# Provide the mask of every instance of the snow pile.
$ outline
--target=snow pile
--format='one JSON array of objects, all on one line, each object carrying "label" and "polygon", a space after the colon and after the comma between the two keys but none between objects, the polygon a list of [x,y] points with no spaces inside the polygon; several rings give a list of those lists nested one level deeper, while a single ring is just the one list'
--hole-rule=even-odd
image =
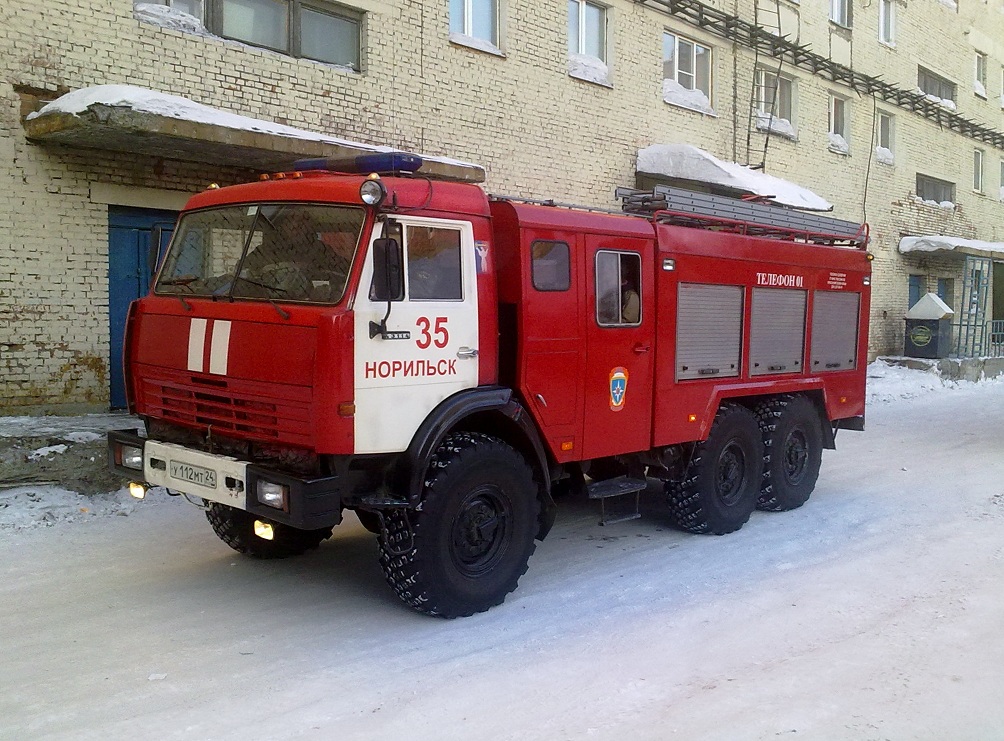
[{"label": "snow pile", "polygon": [[939,202],[931,199],[924,199],[915,195],[911,195],[910,199],[916,202],[935,207],[941,208],[947,210],[953,210],[956,208],[956,204],[951,201],[943,201]]},{"label": "snow pile", "polygon": [[829,132],[828,137],[829,144],[828,147],[831,151],[841,154],[849,154],[849,145],[846,139],[840,134]]},{"label": "snow pile", "polygon": [[974,90],[975,94],[983,98],[987,98],[987,92],[985,87],[983,83],[978,80],[974,80]]},{"label": "snow pile", "polygon": [[797,134],[793,125],[788,119],[778,117],[761,111],[756,111],[756,127],[758,131],[776,134],[793,140],[797,139]]},{"label": "snow pile", "polygon": [[1004,242],[991,242],[979,240],[966,239],[958,237],[941,235],[927,235],[925,236],[908,236],[901,239],[898,248],[900,253],[919,252],[952,251],[960,247],[966,248],[982,252],[1004,252]]},{"label": "snow pile", "polygon": [[705,93],[698,89],[688,89],[673,79],[666,78],[663,82],[663,99],[666,103],[713,116],[717,115]]},{"label": "snow pile", "polygon": [[879,146],[875,148],[875,153],[876,159],[879,163],[887,165],[894,165],[894,155],[892,151],[885,147]]},{"label": "snow pile", "polygon": [[[64,113],[78,115],[85,112],[93,105],[128,108],[137,111],[182,120],[219,126],[237,130],[250,131],[303,140],[321,142],[373,152],[396,152],[396,148],[361,143],[237,114],[194,102],[186,98],[131,85],[100,85],[80,89],[62,96],[27,116],[28,120],[51,114]],[[475,165],[451,158],[420,154],[423,159],[460,167],[475,167]]]},{"label": "snow pile", "polygon": [[579,79],[604,85],[609,85],[609,68],[602,60],[589,55],[571,54],[568,63],[568,74]]},{"label": "snow pile", "polygon": [[133,8],[134,16],[137,20],[173,30],[209,36],[211,36],[200,19],[182,11],[166,5],[151,3],[136,3]]},{"label": "snow pile", "polygon": [[65,453],[68,448],[67,444],[57,444],[55,445],[47,446],[33,451],[26,456],[29,461],[36,461],[46,459],[55,454]]},{"label": "snow pile", "polygon": [[[33,485],[0,490],[0,531],[17,531],[68,523],[79,523],[94,519],[115,516],[129,516],[140,502],[128,494],[126,489],[103,494],[85,495],[54,485]],[[168,497],[164,489],[151,489],[143,503],[166,501]]]},{"label": "snow pile", "polygon": [[867,377],[866,404],[887,403],[900,399],[916,398],[944,388],[957,388],[962,381],[947,381],[942,379],[934,366],[925,371],[889,364],[881,360],[876,360],[867,367]]},{"label": "snow pile", "polygon": [[951,111],[957,111],[957,104],[952,99],[943,99],[933,94],[926,93],[918,87],[919,88],[915,88],[914,92],[922,96],[927,100],[937,104]]},{"label": "snow pile", "polygon": [[738,164],[721,160],[703,150],[687,144],[657,144],[638,150],[636,168],[638,172],[663,175],[674,178],[721,185],[740,191],[760,195],[782,204],[815,211],[829,211],[833,208],[831,204],[813,192],[796,184]]}]

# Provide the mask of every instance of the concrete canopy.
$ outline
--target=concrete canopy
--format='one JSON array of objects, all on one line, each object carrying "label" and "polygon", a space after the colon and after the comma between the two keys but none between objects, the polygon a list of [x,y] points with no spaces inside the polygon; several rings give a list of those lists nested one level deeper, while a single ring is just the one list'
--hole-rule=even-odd
[{"label": "concrete canopy", "polygon": [[[68,93],[27,117],[24,125],[27,140],[37,143],[144,154],[151,157],[182,160],[217,165],[239,166],[267,172],[288,170],[296,159],[322,157],[339,158],[399,150],[344,140],[315,132],[243,116],[200,104],[184,98],[133,86],[101,85]],[[483,182],[486,174],[480,166],[447,158],[424,156],[420,174],[467,182]]]}]

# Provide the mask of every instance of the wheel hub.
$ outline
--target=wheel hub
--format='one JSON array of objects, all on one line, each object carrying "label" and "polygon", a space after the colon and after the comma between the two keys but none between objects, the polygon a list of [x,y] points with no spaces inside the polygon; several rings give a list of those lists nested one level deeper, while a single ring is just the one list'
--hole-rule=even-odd
[{"label": "wheel hub", "polygon": [[454,522],[452,537],[454,557],[458,567],[469,576],[476,576],[492,569],[505,550],[505,544],[509,534],[507,510],[499,493],[491,490],[483,490],[471,494],[464,502]]},{"label": "wheel hub", "polygon": [[716,474],[716,493],[723,503],[728,506],[734,505],[741,499],[744,480],[745,456],[741,446],[733,441],[724,448],[719,458]]},{"label": "wheel hub", "polygon": [[800,430],[793,430],[787,437],[783,448],[782,463],[782,468],[786,481],[792,484],[798,484],[807,470],[808,460],[808,445],[804,433]]}]

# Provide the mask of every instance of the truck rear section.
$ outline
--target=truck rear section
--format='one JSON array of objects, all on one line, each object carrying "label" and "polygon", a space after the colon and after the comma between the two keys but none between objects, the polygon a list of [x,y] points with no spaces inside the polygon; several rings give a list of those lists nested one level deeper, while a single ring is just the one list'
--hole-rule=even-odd
[{"label": "truck rear section", "polygon": [[475,185],[422,178],[413,157],[384,167],[368,161],[358,173],[327,162],[328,171],[299,171],[195,196],[185,211],[151,294],[133,306],[126,331],[130,408],[144,420],[145,431],[110,434],[110,464],[133,479],[137,496],[156,485],[203,503],[214,531],[232,548],[256,557],[285,557],[319,545],[349,508],[377,537],[386,581],[408,605],[425,613],[454,617],[488,609],[512,591],[555,517],[554,493],[578,492],[600,500],[603,521],[637,516],[637,494],[659,479],[679,527],[695,532],[726,533],[742,527],[755,507],[777,511],[802,505],[814,487],[822,449],[833,446],[837,428],[862,429],[870,263],[863,227],[832,219],[710,196],[696,204],[667,191],[626,193],[624,215],[487,196]]}]

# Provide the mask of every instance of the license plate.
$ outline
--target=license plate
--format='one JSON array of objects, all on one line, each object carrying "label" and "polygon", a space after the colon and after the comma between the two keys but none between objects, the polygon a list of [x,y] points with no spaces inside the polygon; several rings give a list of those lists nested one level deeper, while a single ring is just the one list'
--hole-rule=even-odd
[{"label": "license plate", "polygon": [[217,486],[217,472],[211,469],[182,462],[170,460],[170,477],[205,487],[215,489]]}]

